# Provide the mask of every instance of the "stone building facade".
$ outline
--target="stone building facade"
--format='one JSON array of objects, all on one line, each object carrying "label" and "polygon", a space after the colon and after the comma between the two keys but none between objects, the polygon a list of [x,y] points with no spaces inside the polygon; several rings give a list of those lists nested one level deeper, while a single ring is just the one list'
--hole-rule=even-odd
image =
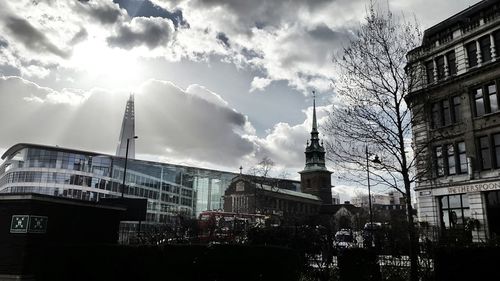
[{"label": "stone building facade", "polygon": [[265,215],[275,223],[283,224],[294,224],[306,222],[312,216],[316,216],[319,212],[321,201],[317,196],[296,191],[279,188],[276,186],[272,186],[255,182],[252,178],[245,175],[241,175],[234,178],[225,193],[224,200],[224,211],[228,212],[248,214],[261,214]]},{"label": "stone building facade", "polygon": [[483,241],[500,236],[500,108],[498,90],[500,82],[500,2],[484,0],[426,30],[424,34],[422,45],[409,52],[407,69],[411,91],[406,99],[412,112],[413,140],[414,151],[417,156],[417,171],[419,180],[415,187],[419,220],[440,230],[441,237],[453,238],[465,234],[474,241]]}]

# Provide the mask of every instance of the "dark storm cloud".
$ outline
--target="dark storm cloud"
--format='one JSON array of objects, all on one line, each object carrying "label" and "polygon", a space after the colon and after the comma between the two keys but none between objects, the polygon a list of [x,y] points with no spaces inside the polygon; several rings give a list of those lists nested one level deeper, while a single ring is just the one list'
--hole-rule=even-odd
[{"label": "dark storm cloud", "polygon": [[134,18],[130,23],[126,23],[118,28],[116,35],[110,37],[106,40],[110,46],[126,49],[131,49],[145,44],[150,49],[167,44],[171,39],[173,31],[173,27],[169,24],[169,20],[158,18],[147,18],[141,17],[139,18]]},{"label": "dark storm cloud", "polygon": [[42,52],[51,53],[60,57],[65,58],[69,57],[70,52],[63,50],[59,48],[54,44],[40,31],[30,24],[27,20],[13,16],[7,16],[5,20],[5,26],[12,36],[22,43],[28,49],[38,52]]},{"label": "dark storm cloud", "polygon": [[263,58],[263,55],[252,49],[249,49],[245,47],[241,49],[241,54],[248,60],[256,58]]},{"label": "dark storm cloud", "polygon": [[82,27],[73,37],[70,41],[70,44],[73,45],[74,45],[83,41],[87,39],[88,35],[88,33],[86,29]]},{"label": "dark storm cloud", "polygon": [[[157,139],[149,148],[148,153],[164,155],[166,147],[172,149],[172,156],[192,157],[200,161],[209,161],[216,164],[237,165],[239,158],[253,152],[253,144],[236,133],[236,129],[243,130],[246,120],[245,116],[226,106],[212,102],[200,96],[188,93],[165,81],[150,80],[143,85],[140,95],[136,95],[136,103],[137,129],[142,138]],[[210,95],[209,91],[205,93],[206,95]]]},{"label": "dark storm cloud", "polygon": [[7,48],[9,45],[8,41],[4,38],[2,37],[0,37],[0,48]]},{"label": "dark storm cloud", "polygon": [[189,27],[188,22],[184,18],[181,10],[175,10],[171,12],[163,8],[156,5],[148,0],[113,0],[113,2],[118,4],[122,8],[126,10],[128,14],[132,17],[157,17],[169,19],[171,20],[176,28],[180,26],[185,27]]},{"label": "dark storm cloud", "polygon": [[119,6],[112,3],[108,3],[107,1],[80,1],[75,5],[77,12],[83,12],[103,24],[112,24],[118,21],[118,20],[122,14],[119,8]]},{"label": "dark storm cloud", "polygon": [[20,76],[21,74],[21,73],[20,69],[11,65],[3,64],[4,65],[0,65],[0,75],[7,76]]},{"label": "dark storm cloud", "polygon": [[216,38],[219,42],[223,44],[226,48],[230,48],[231,46],[229,42],[229,39],[226,34],[222,33],[224,32],[219,32],[218,34],[217,32]]},{"label": "dark storm cloud", "polygon": [[[254,144],[240,135],[235,131],[243,131],[247,117],[218,101],[219,97],[208,91],[193,93],[189,93],[166,81],[150,80],[142,85],[135,97],[136,131],[140,138],[136,145],[136,151],[141,154],[164,156],[180,161],[188,159],[230,166],[239,165],[240,158],[253,152]],[[0,148],[6,148],[20,142],[38,143],[112,153],[116,147],[124,108],[128,95],[108,92],[101,90],[92,90],[88,92],[76,89],[66,89],[59,91],[43,87],[19,77],[0,77],[0,120],[9,120],[12,116],[16,116],[15,126],[8,122],[0,122],[0,131],[4,132],[0,141]],[[21,109],[24,114],[17,114]],[[77,103],[71,102],[76,98]]]},{"label": "dark storm cloud", "polygon": [[270,25],[276,25],[282,22],[288,18],[296,18],[297,11],[303,8],[310,10],[320,9],[323,5],[331,2],[331,0],[312,0],[308,1],[298,0],[275,0],[277,1],[259,0],[252,1],[244,0],[235,0],[231,1],[223,0],[195,0],[195,2],[205,7],[223,7],[229,10],[233,15],[238,17],[239,23],[249,26],[254,26],[260,29]]},{"label": "dark storm cloud", "polygon": [[345,37],[345,34],[335,31],[331,29],[327,26],[324,24],[317,26],[311,30],[310,29],[309,33],[313,38],[324,41],[332,41],[341,39]]}]

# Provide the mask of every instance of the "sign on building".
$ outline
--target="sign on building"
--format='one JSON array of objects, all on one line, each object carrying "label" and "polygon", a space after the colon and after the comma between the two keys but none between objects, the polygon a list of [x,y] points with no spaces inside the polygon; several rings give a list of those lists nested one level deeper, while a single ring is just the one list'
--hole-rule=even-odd
[{"label": "sign on building", "polygon": [[46,233],[47,231],[48,217],[44,216],[28,215],[13,215],[11,222],[10,233]]},{"label": "sign on building", "polygon": [[31,216],[30,215],[28,232],[33,233],[46,233],[47,231],[47,227],[48,217],[44,216]]},{"label": "sign on building", "polygon": [[27,233],[29,221],[29,215],[13,215],[12,217],[10,231],[12,233]]}]

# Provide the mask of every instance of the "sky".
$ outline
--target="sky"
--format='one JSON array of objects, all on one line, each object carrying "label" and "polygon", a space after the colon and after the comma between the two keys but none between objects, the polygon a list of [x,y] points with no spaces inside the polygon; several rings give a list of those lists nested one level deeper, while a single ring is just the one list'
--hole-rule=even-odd
[{"label": "sky", "polygon": [[[304,149],[311,129],[312,115],[312,90],[317,91],[316,99],[319,129],[334,101],[335,91],[335,72],[332,59],[348,41],[362,22],[368,2],[364,0],[171,0],[79,0],[18,0],[0,1],[0,154],[16,143],[26,142],[115,154],[126,100],[132,92],[135,96],[136,139],[136,158],[236,172],[242,167],[245,172],[266,156],[275,162],[274,173],[296,179],[304,165]],[[478,2],[474,0],[384,0],[379,5],[389,5],[393,12],[404,17],[415,17],[425,29]],[[364,192],[364,188],[336,182],[335,171],[331,180],[342,201],[355,194]]]}]

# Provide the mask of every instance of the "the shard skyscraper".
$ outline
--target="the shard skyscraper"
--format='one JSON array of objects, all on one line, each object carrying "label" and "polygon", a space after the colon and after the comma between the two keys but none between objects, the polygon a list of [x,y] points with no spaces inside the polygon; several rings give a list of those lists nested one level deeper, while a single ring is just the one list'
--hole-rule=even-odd
[{"label": "the shard skyscraper", "polygon": [[134,101],[134,96],[135,95],[131,94],[127,102],[123,119],[121,129],[120,135],[116,152],[117,156],[125,157],[126,155],[127,143],[127,139],[129,139],[128,158],[135,159],[135,138],[134,140],[135,132],[135,124]]}]

